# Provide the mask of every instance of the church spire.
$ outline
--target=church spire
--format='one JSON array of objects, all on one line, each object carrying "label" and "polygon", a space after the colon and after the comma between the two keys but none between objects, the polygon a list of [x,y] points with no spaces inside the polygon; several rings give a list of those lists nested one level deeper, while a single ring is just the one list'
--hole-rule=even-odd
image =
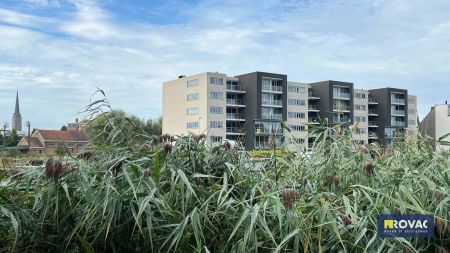
[{"label": "church spire", "polygon": [[20,113],[19,98],[18,89],[16,95],[15,111],[12,118],[12,129],[18,131],[22,131],[22,118]]},{"label": "church spire", "polygon": [[20,114],[19,100],[19,96],[18,91],[17,89],[16,97],[15,112],[16,113]]}]

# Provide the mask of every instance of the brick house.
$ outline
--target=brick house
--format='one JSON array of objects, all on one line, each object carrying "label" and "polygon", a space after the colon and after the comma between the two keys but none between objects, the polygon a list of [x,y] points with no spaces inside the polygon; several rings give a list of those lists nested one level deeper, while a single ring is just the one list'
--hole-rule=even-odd
[{"label": "brick house", "polygon": [[89,143],[88,137],[84,132],[78,131],[70,131],[50,130],[46,130],[38,129],[33,133],[31,137],[26,136],[21,139],[16,148],[23,153],[27,153],[41,155],[54,155],[56,151],[60,145],[66,145],[68,150],[72,154],[78,154],[84,151]]}]

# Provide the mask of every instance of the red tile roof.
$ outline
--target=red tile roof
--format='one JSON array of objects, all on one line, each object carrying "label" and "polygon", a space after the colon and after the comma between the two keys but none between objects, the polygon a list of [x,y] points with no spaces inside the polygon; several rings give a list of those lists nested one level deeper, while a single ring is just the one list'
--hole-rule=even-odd
[{"label": "red tile roof", "polygon": [[35,130],[43,137],[44,141],[54,141],[79,142],[87,142],[89,141],[87,135],[83,132],[66,131],[56,130],[45,130],[37,129],[39,130]]}]

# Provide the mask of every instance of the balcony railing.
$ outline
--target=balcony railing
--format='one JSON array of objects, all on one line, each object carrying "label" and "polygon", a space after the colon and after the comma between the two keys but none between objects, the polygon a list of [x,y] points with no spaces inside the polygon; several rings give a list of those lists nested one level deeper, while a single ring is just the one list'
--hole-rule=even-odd
[{"label": "balcony railing", "polygon": [[405,99],[391,98],[391,103],[394,104],[399,104],[404,105],[405,103]]},{"label": "balcony railing", "polygon": [[226,116],[227,119],[237,119],[235,120],[245,119],[245,114],[235,113],[227,113]]},{"label": "balcony railing", "polygon": [[368,115],[378,115],[378,112],[375,110],[371,109],[368,111]]},{"label": "balcony railing", "polygon": [[282,106],[282,100],[263,100],[262,103],[262,105],[277,106]]},{"label": "balcony railing", "polygon": [[349,123],[350,121],[350,119],[348,118],[333,118],[333,123]]},{"label": "balcony railing", "polygon": [[233,127],[227,127],[226,130],[227,133],[239,133],[243,134],[244,131],[243,128]]},{"label": "balcony railing", "polygon": [[245,105],[245,100],[241,99],[231,99],[227,98],[226,101],[227,104],[238,105]]},{"label": "balcony railing", "polygon": [[346,105],[333,105],[333,110],[342,111],[350,111],[350,106]]},{"label": "balcony railing", "polygon": [[379,100],[378,102],[378,99],[373,98],[369,98],[368,101],[369,104],[378,104]]},{"label": "balcony railing", "polygon": [[386,133],[385,136],[386,139],[399,138],[404,138],[406,136],[405,133],[401,133],[399,132],[397,133]]},{"label": "balcony railing", "polygon": [[237,85],[227,84],[226,87],[227,90],[232,91],[245,91],[244,87],[240,85]]},{"label": "balcony railing", "polygon": [[283,129],[281,128],[274,129],[268,128],[256,128],[256,129],[255,133],[258,134],[281,134],[283,133]]},{"label": "balcony railing", "polygon": [[403,110],[395,110],[391,109],[391,115],[401,116],[405,116],[406,114],[407,113]]},{"label": "balcony railing", "polygon": [[[272,147],[273,143],[271,142],[257,142],[259,143],[255,143],[255,149],[268,149]],[[284,144],[280,142],[276,142],[276,147],[279,147],[283,145]]]},{"label": "balcony railing", "polygon": [[262,86],[262,91],[269,92],[276,92],[281,93],[282,91],[282,86]]},{"label": "balcony railing", "polygon": [[342,99],[350,99],[351,95],[350,93],[338,92],[337,93],[333,93],[333,98]]},{"label": "balcony railing", "polygon": [[375,121],[369,121],[368,124],[369,127],[378,127],[378,123]]},{"label": "balcony railing", "polygon": [[369,132],[368,135],[369,138],[376,139],[378,138],[377,134],[374,132]]},{"label": "balcony railing", "polygon": [[313,124],[320,124],[321,123],[319,119],[317,118],[311,117],[308,119],[308,123]]},{"label": "balcony railing", "polygon": [[262,113],[262,119],[280,120],[282,120],[282,114],[274,114]]},{"label": "balcony railing", "polygon": [[406,126],[406,122],[402,121],[391,121],[391,126],[402,127]]},{"label": "balcony railing", "polygon": [[317,99],[320,98],[319,93],[317,92],[308,92],[308,98],[313,98]]},{"label": "balcony railing", "polygon": [[311,111],[318,111],[319,110],[319,106],[317,105],[308,105],[308,110]]}]

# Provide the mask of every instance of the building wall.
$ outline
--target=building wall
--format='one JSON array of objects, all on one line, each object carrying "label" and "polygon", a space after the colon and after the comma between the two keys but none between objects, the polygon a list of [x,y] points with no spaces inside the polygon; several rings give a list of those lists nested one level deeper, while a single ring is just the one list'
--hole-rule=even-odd
[{"label": "building wall", "polygon": [[418,115],[417,110],[417,96],[412,95],[408,95],[408,107],[407,105],[408,111],[408,125],[407,129],[408,133],[409,136],[413,135],[418,132],[417,125],[418,124],[417,119]]},{"label": "building wall", "polygon": [[[206,135],[208,145],[213,145],[211,137],[219,137],[223,140],[226,139],[226,79],[226,75],[218,73],[213,73],[207,72],[207,83],[206,88],[207,92],[205,96],[207,97],[207,101],[206,116],[204,120],[202,119],[201,121],[206,129],[207,129],[205,133]],[[210,128],[210,121],[221,121],[224,126],[221,128]],[[222,92],[222,99],[211,99],[211,92]],[[222,114],[211,113],[211,107],[222,107]],[[222,78],[222,84],[213,84],[210,82],[212,77],[218,78]],[[203,129],[201,125],[201,129]]]},{"label": "building wall", "polygon": [[[305,117],[304,119],[299,119],[287,118],[286,123],[288,126],[299,125],[304,126],[305,130],[303,131],[296,131],[295,129],[291,129],[291,133],[293,138],[295,139],[297,143],[304,142],[305,148],[308,142],[307,138],[308,134],[308,125],[307,127],[308,119],[308,89],[309,85],[305,83],[293,82],[287,82],[288,86],[287,99],[288,100],[287,107],[287,112],[297,112],[304,113]],[[289,104],[289,99],[293,99],[305,101],[305,105],[295,105]],[[294,86],[303,88],[304,92],[289,92],[289,86]]]},{"label": "building wall", "polygon": [[[352,138],[356,141],[361,144],[368,144],[368,96],[369,94],[367,90],[359,89],[354,89],[354,104],[353,109],[354,121],[351,127],[352,129]],[[357,98],[356,93],[364,94],[364,98]],[[356,122],[356,117],[363,117],[365,120]],[[359,133],[356,131],[359,129]]]},{"label": "building wall", "polygon": [[[444,105],[446,104],[442,105],[439,105],[435,106],[435,115],[436,113],[435,122],[435,132],[436,140],[438,140],[443,136],[450,133],[450,105]],[[450,150],[450,147],[448,146],[441,145],[437,145],[435,149],[439,151],[444,150]],[[443,139],[446,141],[450,141],[450,136]]]}]

